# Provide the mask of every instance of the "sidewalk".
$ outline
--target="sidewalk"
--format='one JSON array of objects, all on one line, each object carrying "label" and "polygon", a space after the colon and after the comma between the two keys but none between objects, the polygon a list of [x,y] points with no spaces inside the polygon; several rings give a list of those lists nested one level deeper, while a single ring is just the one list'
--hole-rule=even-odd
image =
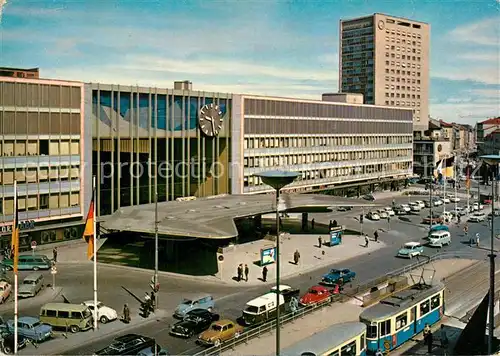
[{"label": "sidewalk", "polygon": [[[280,239],[280,272],[281,278],[300,275],[319,268],[353,258],[361,258],[365,254],[369,254],[386,246],[383,242],[376,243],[370,240],[369,246],[365,249],[363,237],[352,235],[344,235],[341,245],[330,247],[326,246],[318,247],[318,237],[322,238],[324,242],[329,240],[329,235],[308,234],[286,235]],[[267,240],[259,240],[254,242],[234,246],[232,250],[224,254],[224,262],[219,264],[221,269],[216,276],[220,282],[237,285],[241,283],[251,285],[262,284],[262,269],[259,265],[261,249],[274,246],[275,242]],[[249,267],[249,281],[236,282],[237,268],[240,263]],[[276,268],[275,264],[269,264],[267,282],[275,281]],[[298,265],[293,264],[293,254],[297,249],[301,256]],[[206,279],[208,277],[200,277]]]},{"label": "sidewalk", "polygon": [[[53,248],[56,247],[58,252],[57,258],[57,262],[74,263],[89,262],[87,255],[87,243],[80,239],[78,240],[74,240],[61,243],[48,244],[39,246],[35,249],[35,253],[41,255],[46,255],[49,259],[53,259]],[[106,242],[107,238],[98,238],[97,250]],[[23,255],[31,253],[29,252],[23,252]]]},{"label": "sidewalk", "polygon": [[136,313],[132,313],[131,322],[126,324],[119,320],[114,321],[107,324],[98,324],[99,328],[95,331],[91,330],[80,332],[75,334],[59,332],[56,332],[53,338],[38,345],[36,349],[30,345],[18,352],[19,355],[60,355],[74,348],[79,345],[90,344],[102,338],[117,335],[126,331],[149,323],[158,322],[169,314],[163,310],[158,310],[147,318],[143,318]]},{"label": "sidewalk", "polygon": [[[307,315],[293,322],[284,325],[281,330],[281,348],[283,349],[311,336],[316,333],[321,331],[332,325],[344,322],[355,321],[359,320],[359,315],[365,309],[350,302],[344,303],[335,303],[330,306]],[[254,342],[251,340],[246,344],[239,345],[233,350],[229,350],[220,354],[225,356],[236,355],[254,355],[258,356],[271,354],[275,346],[275,332],[269,332],[262,335]],[[476,261],[457,259],[451,259],[449,260],[441,260],[433,264],[437,271],[435,277],[438,280],[459,272],[472,264]],[[418,270],[414,273],[419,273]]]}]

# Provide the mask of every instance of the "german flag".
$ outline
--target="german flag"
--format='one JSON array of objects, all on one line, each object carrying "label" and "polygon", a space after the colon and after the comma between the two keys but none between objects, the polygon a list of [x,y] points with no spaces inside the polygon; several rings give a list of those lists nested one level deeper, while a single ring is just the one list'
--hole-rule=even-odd
[{"label": "german flag", "polygon": [[86,221],[85,228],[83,235],[83,239],[87,242],[87,256],[89,260],[93,259],[95,234],[94,227],[94,221],[95,217],[94,212],[95,207],[94,206],[94,193],[92,199],[90,203],[89,209]]},{"label": "german flag", "polygon": [[18,272],[19,247],[19,223],[18,204],[17,189],[17,185],[15,182],[14,189],[14,218],[12,228],[11,251],[11,257],[13,261],[13,269],[15,274],[19,273]]},{"label": "german flag", "polygon": [[466,170],[466,189],[468,189],[469,191],[471,184],[471,179],[470,175],[471,167],[468,163],[467,165]]}]

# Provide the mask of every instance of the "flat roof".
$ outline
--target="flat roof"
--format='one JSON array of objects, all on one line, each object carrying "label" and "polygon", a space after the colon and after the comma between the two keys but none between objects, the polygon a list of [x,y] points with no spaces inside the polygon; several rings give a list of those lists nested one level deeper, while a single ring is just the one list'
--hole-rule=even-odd
[{"label": "flat roof", "polygon": [[[161,235],[215,239],[225,239],[237,237],[238,233],[234,219],[249,217],[256,215],[272,213],[276,211],[275,194],[257,194],[255,195],[229,195],[217,196],[186,201],[158,202],[158,233]],[[99,217],[100,224],[106,229],[112,231],[127,231],[146,234],[153,234],[155,230],[155,203],[137,206],[123,207],[111,215]],[[375,202],[370,202],[362,199],[337,197],[333,196],[314,194],[291,194],[281,193],[280,210],[287,210],[293,212],[312,212],[320,210],[330,211],[340,206],[359,206],[368,207],[381,206]]]}]

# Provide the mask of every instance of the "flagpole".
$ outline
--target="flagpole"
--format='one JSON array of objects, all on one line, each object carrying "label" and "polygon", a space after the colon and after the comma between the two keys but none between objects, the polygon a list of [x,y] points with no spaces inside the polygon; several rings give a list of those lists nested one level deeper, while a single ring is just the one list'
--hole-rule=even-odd
[{"label": "flagpole", "polygon": [[14,268],[14,354],[17,355],[18,351],[18,270],[17,261],[16,261],[18,257],[16,252],[18,248],[19,241],[18,234],[18,218],[17,191],[17,181],[14,181],[14,223],[12,227],[13,234],[15,235],[14,244],[16,245],[12,246],[15,250],[10,254],[14,254],[13,258],[14,258],[13,264]]},{"label": "flagpole", "polygon": [[457,187],[458,183],[457,176],[457,158],[455,155],[454,162],[454,178],[455,202],[455,217],[458,224],[458,219],[459,217],[457,209],[458,209],[457,196]]},{"label": "flagpole", "polygon": [[443,179],[444,177],[443,192],[443,214],[446,213],[446,204],[444,201],[445,198],[446,200],[446,190],[447,172],[446,173],[447,166],[446,168],[447,162],[446,163],[447,158],[445,155],[444,162],[444,168],[443,173],[444,171]]},{"label": "flagpole", "polygon": [[94,286],[93,290],[94,298],[94,330],[97,330],[98,325],[97,302],[97,235],[96,212],[96,202],[95,198],[96,192],[96,178],[94,175],[93,180],[93,198],[94,202],[93,215],[93,231],[94,233],[92,237],[94,241],[93,242],[93,284]]}]

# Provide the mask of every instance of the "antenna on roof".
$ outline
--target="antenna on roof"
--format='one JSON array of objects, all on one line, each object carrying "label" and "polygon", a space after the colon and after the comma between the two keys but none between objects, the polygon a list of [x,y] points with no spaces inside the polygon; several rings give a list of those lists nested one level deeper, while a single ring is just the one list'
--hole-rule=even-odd
[{"label": "antenna on roof", "polygon": [[[417,268],[413,274],[411,270],[409,274],[412,281],[412,285],[429,286],[433,284],[434,277],[436,272],[435,266],[434,266],[433,262],[429,256],[421,256],[428,259],[428,261],[422,261],[417,260],[417,264],[421,265],[421,269]],[[420,273],[416,274],[415,272],[419,271],[420,269]],[[416,258],[420,259],[420,255]],[[430,267],[428,268],[425,267],[430,265]]]}]

